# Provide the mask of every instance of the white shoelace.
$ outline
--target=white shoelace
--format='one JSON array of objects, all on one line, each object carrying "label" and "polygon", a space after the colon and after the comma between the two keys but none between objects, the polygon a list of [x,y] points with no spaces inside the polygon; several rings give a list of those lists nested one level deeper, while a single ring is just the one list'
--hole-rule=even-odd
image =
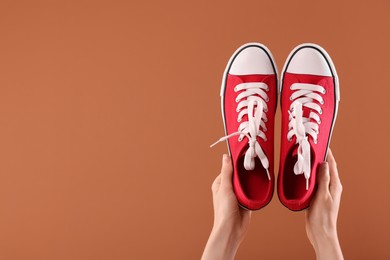
[{"label": "white shoelace", "polygon": [[268,159],[257,140],[258,136],[267,142],[267,139],[265,133],[267,130],[265,124],[267,121],[266,113],[262,113],[268,111],[268,107],[266,103],[269,99],[266,93],[269,89],[266,83],[242,83],[237,85],[234,89],[235,92],[243,91],[236,98],[237,106],[236,111],[239,112],[237,120],[241,122],[244,115],[248,115],[248,120],[241,123],[238,129],[238,131],[223,137],[209,147],[212,147],[218,143],[226,140],[234,136],[239,135],[238,141],[241,142],[245,136],[248,138],[249,147],[245,154],[244,161],[244,168],[247,170],[253,170],[255,167],[255,158],[259,156],[262,165],[266,170],[268,178],[270,181],[269,167],[269,163]]},{"label": "white shoelace", "polygon": [[[306,190],[308,190],[310,174],[311,172],[311,152],[307,134],[311,136],[315,144],[317,143],[317,137],[319,133],[319,125],[321,122],[319,114],[322,115],[322,110],[320,105],[314,102],[315,100],[322,105],[324,101],[321,95],[317,93],[325,94],[325,90],[322,86],[304,83],[295,83],[290,86],[290,90],[295,90],[289,100],[294,100],[291,104],[289,112],[290,114],[289,131],[287,137],[290,142],[293,136],[296,135],[296,143],[298,144],[298,148],[297,152],[298,156],[297,162],[294,166],[294,173],[297,175],[304,174],[306,181]],[[303,106],[310,109],[309,118],[303,117]]]}]

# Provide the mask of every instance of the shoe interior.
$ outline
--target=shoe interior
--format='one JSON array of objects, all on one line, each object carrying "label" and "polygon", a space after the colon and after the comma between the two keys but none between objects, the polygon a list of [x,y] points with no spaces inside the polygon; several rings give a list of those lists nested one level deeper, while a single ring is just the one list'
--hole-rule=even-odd
[{"label": "shoe interior", "polygon": [[306,180],[304,174],[296,175],[294,172],[294,166],[297,161],[296,147],[293,149],[291,149],[287,157],[285,164],[283,179],[283,184],[284,194],[287,200],[299,200],[303,198],[307,193],[306,186]]},{"label": "shoe interior", "polygon": [[241,174],[238,174],[239,180],[241,184],[242,189],[245,195],[248,199],[258,201],[262,201],[266,200],[268,194],[271,187],[272,182],[268,178],[267,173],[263,166],[258,158],[255,158],[255,169],[247,171],[244,167],[244,155],[238,161],[238,172]]}]

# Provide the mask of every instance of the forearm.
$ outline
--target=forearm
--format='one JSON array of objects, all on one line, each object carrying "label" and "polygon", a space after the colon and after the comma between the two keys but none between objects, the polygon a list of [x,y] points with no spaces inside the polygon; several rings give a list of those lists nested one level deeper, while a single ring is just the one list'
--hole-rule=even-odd
[{"label": "forearm", "polygon": [[316,254],[316,259],[319,260],[342,260],[344,259],[338,238],[337,233],[329,235],[318,238],[312,243]]},{"label": "forearm", "polygon": [[209,238],[202,256],[202,260],[210,260],[208,259],[217,260],[224,260],[233,259],[238,249],[240,243],[240,239],[235,235],[233,231],[226,227],[222,226],[220,227],[213,227],[212,231]]}]

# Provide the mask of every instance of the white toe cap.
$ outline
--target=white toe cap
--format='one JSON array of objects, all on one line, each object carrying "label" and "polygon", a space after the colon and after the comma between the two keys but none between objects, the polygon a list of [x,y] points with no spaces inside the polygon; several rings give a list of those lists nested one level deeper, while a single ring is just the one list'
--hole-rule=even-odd
[{"label": "white toe cap", "polygon": [[290,62],[287,67],[286,71],[290,73],[301,74],[317,75],[326,76],[332,76],[332,73],[330,67],[325,58],[320,51],[314,48],[310,47],[303,47],[296,52],[292,57]]},{"label": "white toe cap", "polygon": [[271,59],[267,54],[265,50],[257,46],[250,46],[240,51],[233,61],[228,74],[239,75],[263,74],[275,74]]}]

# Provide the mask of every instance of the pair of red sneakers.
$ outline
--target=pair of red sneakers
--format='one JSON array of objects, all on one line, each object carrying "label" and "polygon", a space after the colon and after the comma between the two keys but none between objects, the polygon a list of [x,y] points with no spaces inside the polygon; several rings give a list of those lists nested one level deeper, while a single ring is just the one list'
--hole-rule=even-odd
[{"label": "pair of red sneakers", "polygon": [[280,165],[277,184],[279,199],[288,209],[296,211],[307,208],[316,189],[316,174],[318,165],[326,159],[327,152],[337,113],[338,103],[340,98],[338,78],[332,60],[324,49],[314,44],[303,44],[298,46],[292,51],[287,59],[283,69],[279,89],[277,69],[271,53],[265,46],[257,43],[251,43],[241,46],[231,57],[225,70],[220,94],[222,113],[226,136],[221,138],[218,142],[227,140],[229,152],[232,159],[234,172],[232,180],[235,194],[240,205],[248,210],[257,210],[267,205],[272,198],[274,190],[274,120],[278,97],[280,91],[280,99],[282,126],[281,133]]}]

